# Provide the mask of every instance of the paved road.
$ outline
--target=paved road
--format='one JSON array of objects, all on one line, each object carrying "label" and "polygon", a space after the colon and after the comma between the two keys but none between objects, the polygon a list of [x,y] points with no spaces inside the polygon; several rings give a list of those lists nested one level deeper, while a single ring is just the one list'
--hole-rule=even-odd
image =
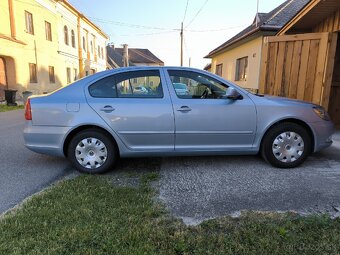
[{"label": "paved road", "polygon": [[67,160],[60,158],[51,157],[37,154],[32,152],[25,148],[22,133],[24,123],[23,110],[17,110],[8,112],[0,113],[0,200],[0,213],[1,213],[21,202],[23,199],[40,190],[72,171],[70,166]]},{"label": "paved road", "polygon": [[274,168],[265,163],[261,158],[254,156],[231,156],[167,158],[163,159],[161,168],[160,197],[174,216],[181,218],[188,224],[197,224],[203,220],[225,215],[239,215],[240,211],[245,210],[268,211],[283,211],[292,210],[304,213],[310,213],[327,212],[334,216],[340,214],[336,209],[340,210],[340,134],[335,138],[337,142],[334,146],[312,156],[301,167],[287,170]]}]

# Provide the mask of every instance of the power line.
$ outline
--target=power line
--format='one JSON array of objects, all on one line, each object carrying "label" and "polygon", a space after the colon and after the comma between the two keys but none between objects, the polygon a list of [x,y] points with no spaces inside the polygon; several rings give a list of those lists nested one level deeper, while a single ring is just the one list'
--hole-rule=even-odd
[{"label": "power line", "polygon": [[165,34],[177,32],[178,31],[170,30],[172,31],[157,32],[153,33],[149,33],[133,34],[128,34],[118,35],[121,36],[141,36],[154,35]]},{"label": "power line", "polygon": [[186,6],[185,9],[184,17],[182,22],[184,23],[186,17],[188,6],[189,0],[187,0]]},{"label": "power line", "polygon": [[146,26],[147,25],[134,24],[121,22],[109,20],[102,19],[93,17],[88,17],[95,21],[102,23],[109,24],[111,24],[119,26],[124,26],[134,28],[152,29],[155,30],[176,30],[174,29],[162,27]]},{"label": "power line", "polygon": [[199,14],[203,9],[209,0],[205,0],[205,1],[202,5],[198,11],[195,15],[187,25],[185,28],[188,28],[186,27],[190,26],[191,22],[192,24],[193,22]]}]

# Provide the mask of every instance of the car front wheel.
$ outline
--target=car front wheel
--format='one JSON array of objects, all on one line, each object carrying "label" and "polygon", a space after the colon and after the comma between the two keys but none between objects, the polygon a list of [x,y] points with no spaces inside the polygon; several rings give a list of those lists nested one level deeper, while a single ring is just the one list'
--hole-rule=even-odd
[{"label": "car front wheel", "polygon": [[115,146],[112,141],[105,133],[95,129],[89,129],[81,132],[74,136],[70,142],[68,149],[68,157],[71,162],[75,168],[81,172],[93,174],[103,173],[108,171],[112,169],[117,159],[117,155]]},{"label": "car front wheel", "polygon": [[272,165],[276,167],[283,168],[292,168],[298,166],[304,162],[311,152],[311,138],[309,134],[305,128],[300,125],[293,123],[285,122],[277,125],[270,129],[266,134],[263,140],[261,151],[263,158]]}]

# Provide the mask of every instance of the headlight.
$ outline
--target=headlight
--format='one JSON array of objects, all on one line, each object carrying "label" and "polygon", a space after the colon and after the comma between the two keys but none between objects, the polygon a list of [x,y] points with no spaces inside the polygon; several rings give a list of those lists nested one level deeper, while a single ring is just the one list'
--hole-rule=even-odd
[{"label": "headlight", "polygon": [[319,106],[314,106],[313,109],[316,114],[322,119],[328,121],[330,120],[330,117],[327,112],[323,107]]}]

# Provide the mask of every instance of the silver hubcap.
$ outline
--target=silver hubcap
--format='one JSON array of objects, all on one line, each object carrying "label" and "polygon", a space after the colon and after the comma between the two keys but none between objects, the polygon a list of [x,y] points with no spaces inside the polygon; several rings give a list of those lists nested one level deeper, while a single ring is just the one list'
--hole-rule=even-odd
[{"label": "silver hubcap", "polygon": [[95,169],[103,165],[105,162],[107,158],[107,149],[104,143],[100,140],[99,139],[90,137],[91,138],[86,138],[79,142],[77,146],[76,147],[75,152],[76,158],[79,164],[80,164],[84,167],[90,169]]},{"label": "silver hubcap", "polygon": [[273,143],[272,146],[272,150],[274,155],[279,161],[287,163],[293,162],[300,158],[304,151],[304,142],[301,136],[298,134],[294,132],[289,131],[287,132],[282,133],[275,138]]}]

